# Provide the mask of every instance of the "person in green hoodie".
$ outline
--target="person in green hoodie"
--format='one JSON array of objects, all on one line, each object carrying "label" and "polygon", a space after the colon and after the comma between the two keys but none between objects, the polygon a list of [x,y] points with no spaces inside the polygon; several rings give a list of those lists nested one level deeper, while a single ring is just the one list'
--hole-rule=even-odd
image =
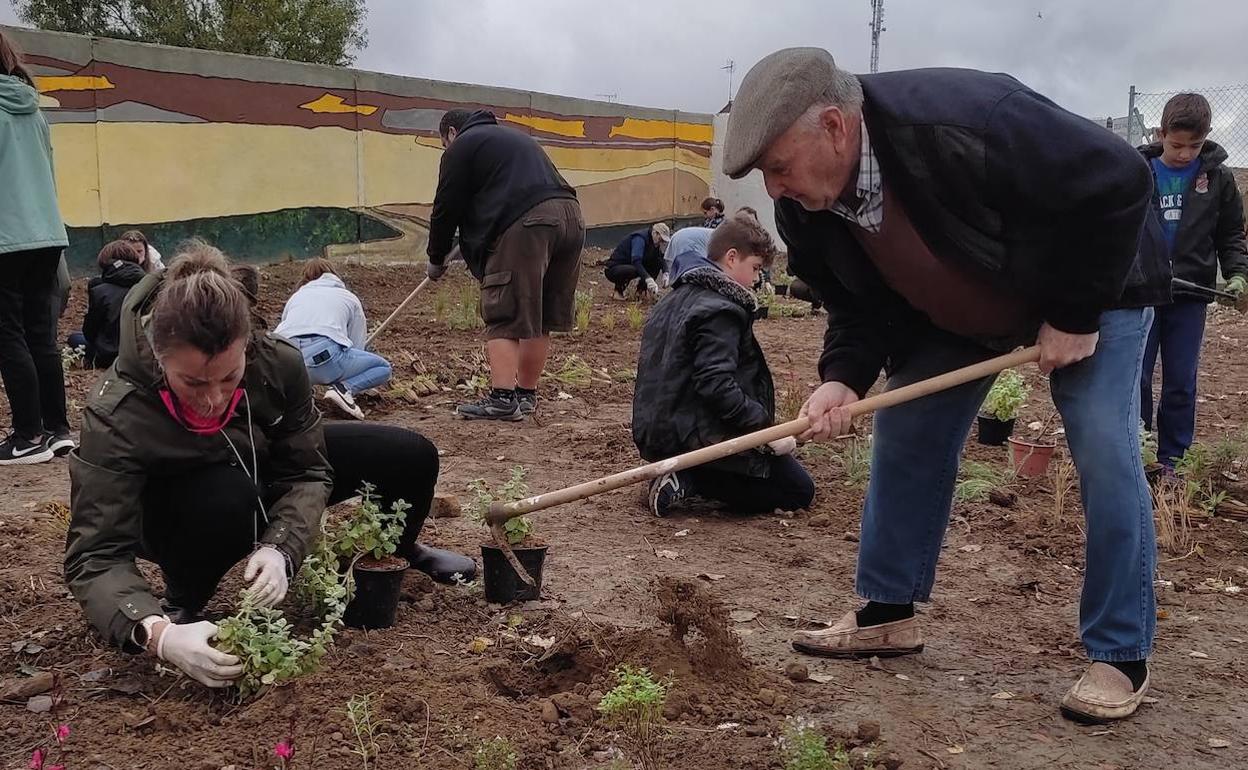
[{"label": "person in green hoodie", "polygon": [[0,31],[0,256],[5,266],[0,272],[0,371],[12,412],[12,433],[0,443],[0,466],[45,462],[74,448],[67,418],[62,363],[56,340],[59,303],[57,277],[63,249],[69,244],[56,197],[49,127],[39,109],[39,97],[18,48]]},{"label": "person in green hoodie", "polygon": [[[121,313],[118,357],[91,391],[83,415],[81,445],[70,457],[71,517],[64,562],[66,584],[81,605],[89,622],[108,642],[135,653],[145,650],[209,687],[225,687],[242,672],[238,659],[213,647],[217,626],[201,616],[226,572],[242,560],[249,593],[261,607],[278,605],[316,537],[326,505],[353,497],[365,482],[372,483],[384,509],[401,499],[411,505],[396,554],[440,582],[473,579],[476,567],[471,559],[417,543],[440,469],[435,445],[413,431],[381,424],[322,423],[302,355],[291,342],[253,327],[249,301],[220,251],[198,240],[183,246],[166,272],[146,275],[128,294]],[[138,557],[156,563],[164,577],[164,600],[159,600],[135,564]]]}]

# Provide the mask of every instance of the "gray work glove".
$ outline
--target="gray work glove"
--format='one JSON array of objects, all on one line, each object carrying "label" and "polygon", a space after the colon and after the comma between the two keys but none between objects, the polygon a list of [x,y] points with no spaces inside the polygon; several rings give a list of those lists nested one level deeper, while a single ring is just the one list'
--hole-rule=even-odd
[{"label": "gray work glove", "polygon": [[659,287],[656,281],[652,278],[647,278],[645,282],[646,290],[652,294],[657,294],[659,290]]},{"label": "gray work glove", "polygon": [[442,278],[446,273],[448,268],[447,264],[436,264],[431,261],[429,261],[427,268],[427,276],[431,281],[436,281]]}]

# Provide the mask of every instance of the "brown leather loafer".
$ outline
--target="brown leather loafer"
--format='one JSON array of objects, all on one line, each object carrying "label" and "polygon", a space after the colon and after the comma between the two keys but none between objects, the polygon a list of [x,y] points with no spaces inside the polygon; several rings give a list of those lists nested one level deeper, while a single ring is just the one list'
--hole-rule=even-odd
[{"label": "brown leather loafer", "polygon": [[921,652],[924,646],[917,617],[861,628],[857,625],[855,612],[851,611],[841,618],[837,623],[826,629],[798,632],[791,642],[796,651],[817,656],[851,658],[878,656],[889,657]]},{"label": "brown leather loafer", "polygon": [[1130,677],[1107,663],[1093,662],[1061,701],[1061,710],[1064,716],[1079,722],[1097,724],[1123,719],[1133,714],[1142,702],[1149,688],[1149,680],[1147,676],[1139,690],[1133,690]]}]

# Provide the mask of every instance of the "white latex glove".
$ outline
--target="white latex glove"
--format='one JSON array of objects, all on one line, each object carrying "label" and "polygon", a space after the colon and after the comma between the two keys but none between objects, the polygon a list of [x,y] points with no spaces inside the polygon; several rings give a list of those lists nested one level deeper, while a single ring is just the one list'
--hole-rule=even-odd
[{"label": "white latex glove", "polygon": [[657,294],[659,290],[657,282],[652,277],[646,279],[645,284],[647,291],[653,294]]},{"label": "white latex glove", "polygon": [[193,679],[209,687],[218,688],[227,687],[244,672],[239,657],[216,650],[209,642],[217,635],[218,626],[210,621],[200,621],[195,623],[179,625],[172,624],[165,626],[157,643],[156,653],[159,658],[175,666]]},{"label": "white latex glove", "polygon": [[248,560],[244,574],[244,580],[254,580],[248,590],[259,607],[274,607],[284,599],[288,589],[288,580],[286,572],[286,559],[278,549],[272,546],[266,545],[257,549]]},{"label": "white latex glove", "polygon": [[790,455],[797,449],[797,439],[791,436],[767,443],[773,454],[779,456]]},{"label": "white latex glove", "polygon": [[659,284],[664,288],[668,288],[670,284],[670,278],[669,273],[665,271],[660,273]]}]

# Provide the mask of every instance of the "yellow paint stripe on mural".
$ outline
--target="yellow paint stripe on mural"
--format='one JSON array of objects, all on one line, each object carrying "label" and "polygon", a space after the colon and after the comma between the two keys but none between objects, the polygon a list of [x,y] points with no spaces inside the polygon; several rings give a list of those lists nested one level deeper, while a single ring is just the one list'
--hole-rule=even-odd
[{"label": "yellow paint stripe on mural", "polygon": [[522,125],[547,133],[574,138],[585,138],[585,122],[581,120],[565,120],[536,116],[518,115],[509,113],[504,116],[505,121]]},{"label": "yellow paint stripe on mural", "polygon": [[62,91],[108,90],[117,87],[105,76],[79,76],[38,76],[34,78],[37,90],[42,93]]},{"label": "yellow paint stripe on mural", "polygon": [[321,114],[325,113],[336,114],[356,113],[367,116],[374,114],[379,107],[370,105],[348,105],[341,97],[327,93],[313,101],[300,105],[300,108]]},{"label": "yellow paint stripe on mural", "polygon": [[[584,147],[574,148],[548,145],[543,148],[559,168],[589,171],[626,171],[648,166],[657,162],[670,162],[674,159],[672,148],[643,150],[637,149],[615,149],[599,147]],[[710,159],[686,149],[678,147],[675,151],[675,161],[710,170]]]},{"label": "yellow paint stripe on mural", "polygon": [[713,125],[626,118],[622,124],[612,127],[609,137],[620,136],[641,139],[672,139],[710,144],[713,140]]}]

